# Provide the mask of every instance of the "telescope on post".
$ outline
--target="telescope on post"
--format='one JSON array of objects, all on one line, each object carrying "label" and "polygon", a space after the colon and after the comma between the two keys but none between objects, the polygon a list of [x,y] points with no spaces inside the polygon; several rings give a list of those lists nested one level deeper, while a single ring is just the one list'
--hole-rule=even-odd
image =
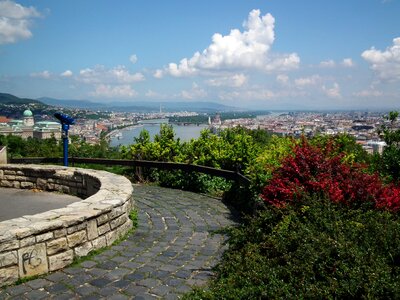
[{"label": "telescope on post", "polygon": [[63,160],[64,166],[68,166],[68,133],[70,126],[75,124],[75,120],[71,117],[65,114],[56,112],[53,117],[57,118],[60,122],[62,126],[63,147]]}]

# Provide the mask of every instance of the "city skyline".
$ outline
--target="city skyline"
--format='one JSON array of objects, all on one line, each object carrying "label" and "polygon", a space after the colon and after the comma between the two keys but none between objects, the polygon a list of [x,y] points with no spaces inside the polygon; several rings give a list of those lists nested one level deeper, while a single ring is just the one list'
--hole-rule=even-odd
[{"label": "city skyline", "polygon": [[125,101],[132,104],[136,101],[211,101],[232,106],[254,109],[373,109],[379,108],[398,109],[400,105],[400,0],[305,1],[285,0],[257,1],[208,1],[188,3],[183,1],[119,1],[117,6],[110,1],[0,1],[0,91],[28,98],[50,97],[62,99],[81,99],[103,102]]}]

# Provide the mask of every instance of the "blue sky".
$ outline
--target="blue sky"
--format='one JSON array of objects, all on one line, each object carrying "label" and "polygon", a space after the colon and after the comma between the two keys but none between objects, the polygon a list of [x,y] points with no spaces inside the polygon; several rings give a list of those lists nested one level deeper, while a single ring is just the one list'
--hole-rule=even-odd
[{"label": "blue sky", "polygon": [[284,0],[186,1],[146,0],[128,1],[78,0],[0,1],[0,91],[23,97],[36,98],[45,96],[63,99],[82,99],[100,102],[126,101],[212,101],[245,108],[281,109],[400,109],[400,0]]}]

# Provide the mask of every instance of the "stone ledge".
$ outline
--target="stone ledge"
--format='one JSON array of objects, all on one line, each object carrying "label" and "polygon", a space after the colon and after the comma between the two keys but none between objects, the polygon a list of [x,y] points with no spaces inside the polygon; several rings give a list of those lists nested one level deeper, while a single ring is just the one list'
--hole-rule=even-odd
[{"label": "stone ledge", "polygon": [[34,215],[29,215],[0,222],[0,286],[13,283],[20,278],[42,274],[60,269],[70,264],[75,257],[84,256],[89,252],[110,245],[129,230],[132,225],[129,215],[134,203],[132,198],[133,188],[131,182],[124,177],[103,171],[55,166],[27,165],[0,165],[0,187],[10,187],[36,189],[66,193],[80,197],[82,201],[73,203],[63,208],[56,209]]}]

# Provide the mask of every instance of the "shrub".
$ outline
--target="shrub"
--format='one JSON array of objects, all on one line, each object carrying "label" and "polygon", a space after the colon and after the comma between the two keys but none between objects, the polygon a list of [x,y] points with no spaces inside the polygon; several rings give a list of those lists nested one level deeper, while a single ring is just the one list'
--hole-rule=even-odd
[{"label": "shrub", "polygon": [[400,191],[399,187],[392,185],[384,185],[377,174],[369,174],[365,172],[365,167],[359,165],[342,162],[343,154],[338,154],[332,144],[327,144],[324,149],[311,145],[304,139],[301,144],[296,145],[294,151],[293,156],[289,156],[283,160],[282,166],[274,172],[273,177],[264,189],[261,196],[265,202],[273,205],[279,207],[285,206],[290,203],[301,202],[302,199],[310,195],[327,196],[330,200],[336,203],[344,203],[348,205],[355,206],[368,202],[374,203],[377,207],[390,209],[396,211],[400,208],[400,200],[398,196]]},{"label": "shrub", "polygon": [[246,224],[229,230],[229,249],[225,252],[223,260],[216,268],[216,278],[207,289],[199,289],[186,297],[189,299],[334,299],[371,299],[380,298],[391,299],[400,297],[400,223],[398,216],[387,211],[370,210],[365,207],[354,209],[342,204],[334,204],[331,200],[315,197],[304,199],[303,205],[280,208],[270,206],[256,217],[248,220]]}]

